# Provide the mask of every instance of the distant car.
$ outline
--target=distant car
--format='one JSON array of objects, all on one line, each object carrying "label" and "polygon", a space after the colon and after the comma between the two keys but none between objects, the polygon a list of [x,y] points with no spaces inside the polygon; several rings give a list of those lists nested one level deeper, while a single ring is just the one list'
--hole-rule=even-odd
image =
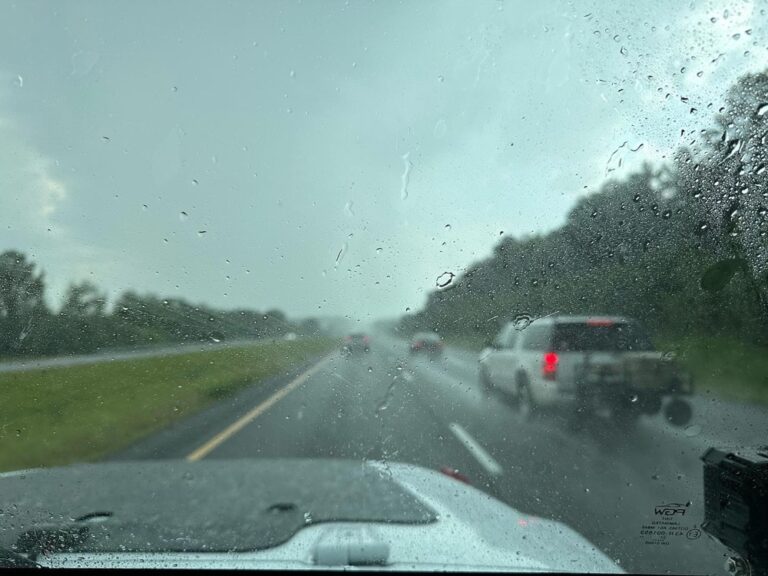
[{"label": "distant car", "polygon": [[364,352],[366,353],[370,351],[370,338],[368,335],[361,333],[356,333],[346,336],[342,351],[348,354],[356,352]]},{"label": "distant car", "polygon": [[512,321],[504,326],[491,345],[481,353],[479,367],[481,384],[487,389],[504,392],[528,415],[545,409],[566,407],[571,414],[588,416],[607,409],[616,419],[627,422],[642,414],[655,414],[661,410],[664,396],[673,399],[664,410],[675,412],[667,419],[679,426],[690,420],[690,409],[680,396],[692,393],[692,382],[669,357],[655,350],[649,338],[635,321],[623,317],[555,316],[538,319],[523,328]]},{"label": "distant car", "polygon": [[431,332],[421,332],[416,334],[411,338],[410,349],[410,354],[423,353],[427,353],[433,356],[437,356],[443,354],[444,345],[442,340],[438,334]]}]

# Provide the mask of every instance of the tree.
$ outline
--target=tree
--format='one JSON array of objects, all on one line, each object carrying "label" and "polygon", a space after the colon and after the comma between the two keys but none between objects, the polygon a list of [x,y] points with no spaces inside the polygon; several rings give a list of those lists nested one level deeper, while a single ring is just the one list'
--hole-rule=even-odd
[{"label": "tree", "polygon": [[87,281],[78,284],[74,284],[70,286],[66,295],[61,309],[60,314],[66,317],[81,318],[91,318],[104,316],[106,305],[106,295],[100,292],[95,285]]},{"label": "tree", "polygon": [[23,352],[28,346],[25,342],[31,331],[35,329],[35,324],[47,315],[44,299],[44,274],[35,272],[35,264],[28,260],[24,254],[16,251],[6,251],[0,255],[0,354],[14,354]]}]

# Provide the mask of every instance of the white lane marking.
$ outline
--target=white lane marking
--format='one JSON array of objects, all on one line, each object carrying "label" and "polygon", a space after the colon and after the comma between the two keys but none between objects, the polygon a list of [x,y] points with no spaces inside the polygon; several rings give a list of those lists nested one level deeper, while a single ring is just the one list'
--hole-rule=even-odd
[{"label": "white lane marking", "polygon": [[480,464],[486,471],[495,476],[501,475],[503,470],[497,461],[465,430],[458,423],[451,423],[449,427],[453,433],[464,446]]}]

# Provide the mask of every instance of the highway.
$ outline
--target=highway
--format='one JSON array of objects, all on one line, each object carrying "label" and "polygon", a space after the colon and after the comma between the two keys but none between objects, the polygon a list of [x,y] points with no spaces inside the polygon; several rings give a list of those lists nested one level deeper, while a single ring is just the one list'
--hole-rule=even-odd
[{"label": "highway", "polygon": [[[370,352],[344,357],[338,351],[287,374],[255,385],[114,455],[111,459],[185,458],[189,460],[272,457],[325,457],[407,462],[434,469],[455,469],[476,487],[523,512],[560,521],[574,528],[630,572],[715,573],[724,565],[723,549],[698,530],[703,514],[701,454],[708,445],[733,446],[764,441],[768,436],[768,412],[761,408],[723,403],[706,395],[694,398],[694,421],[684,429],[673,428],[660,417],[643,418],[633,430],[624,430],[598,419],[581,432],[574,432],[552,415],[527,420],[499,396],[485,394],[478,384],[476,354],[450,348],[441,360],[409,357],[406,342],[385,336],[375,336]],[[688,505],[672,519],[658,514],[658,508],[673,503]],[[655,520],[677,522],[664,527],[667,535],[644,534]]]}]

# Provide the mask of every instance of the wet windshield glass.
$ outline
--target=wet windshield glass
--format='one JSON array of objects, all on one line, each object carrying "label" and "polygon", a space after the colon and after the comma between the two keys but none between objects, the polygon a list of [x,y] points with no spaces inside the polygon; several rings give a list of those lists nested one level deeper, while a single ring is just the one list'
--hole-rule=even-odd
[{"label": "wet windshield glass", "polygon": [[[183,568],[193,553],[222,552],[221,560],[243,568],[364,567],[719,575],[740,550],[725,547],[719,519],[768,508],[758,497],[721,491],[758,489],[750,474],[768,437],[768,11],[767,0],[546,0],[24,0],[0,0],[0,567],[12,553],[43,564],[88,565],[100,550],[122,566],[150,558]],[[711,481],[732,464],[742,482],[705,487],[703,456],[710,447],[752,455],[729,458],[710,451]],[[729,544],[751,542],[746,520]],[[730,575],[748,573],[733,560]]]},{"label": "wet windshield glass", "polygon": [[638,328],[629,324],[620,323],[611,325],[601,326],[574,323],[556,325],[553,332],[553,343],[555,351],[622,351],[649,351],[654,349],[647,336]]}]

